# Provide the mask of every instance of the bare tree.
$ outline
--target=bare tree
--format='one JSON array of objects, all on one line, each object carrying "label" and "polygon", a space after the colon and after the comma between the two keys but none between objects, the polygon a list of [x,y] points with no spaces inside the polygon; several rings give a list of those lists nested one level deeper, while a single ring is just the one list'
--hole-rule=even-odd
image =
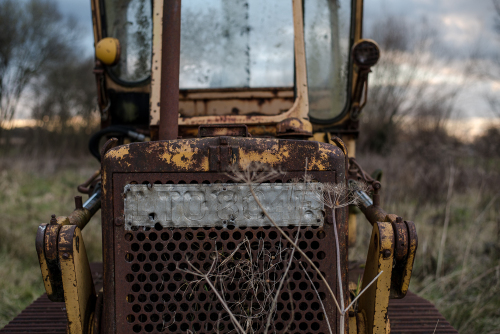
[{"label": "bare tree", "polygon": [[0,130],[5,121],[9,121],[14,118],[21,98],[35,79],[40,77],[50,68],[57,67],[60,61],[74,55],[77,34],[76,25],[69,19],[65,19],[58,10],[55,2],[51,0],[32,0],[26,1],[0,0],[0,60]]},{"label": "bare tree", "polygon": [[411,28],[407,22],[399,18],[389,17],[388,19],[375,23],[369,33],[372,38],[376,40],[381,48],[381,58],[379,62],[373,69],[373,73],[370,79],[369,100],[361,118],[364,137],[360,138],[362,148],[382,153],[390,148],[403,121],[409,116],[423,126],[425,122],[434,126],[441,127],[454,109],[455,98],[461,89],[461,85],[447,86],[443,84],[435,85],[430,85],[431,80],[450,58],[444,53],[439,53],[437,46],[437,33],[425,20],[421,21],[417,28]]},{"label": "bare tree", "polygon": [[95,83],[92,73],[92,69],[94,65],[94,60],[89,58],[80,61],[72,58],[65,61],[57,67],[49,71],[41,79],[37,81],[34,88],[35,104],[32,110],[32,116],[36,119],[44,121],[44,123],[57,123],[63,129],[68,128],[68,122],[75,116],[81,116],[83,122],[81,125],[87,128],[91,127],[91,119],[92,113],[97,111]]}]

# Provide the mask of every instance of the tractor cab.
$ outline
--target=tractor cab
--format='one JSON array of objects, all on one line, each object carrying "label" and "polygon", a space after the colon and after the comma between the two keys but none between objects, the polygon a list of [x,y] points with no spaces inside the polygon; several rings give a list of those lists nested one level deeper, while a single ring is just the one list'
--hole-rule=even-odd
[{"label": "tractor cab", "polygon": [[[151,139],[158,139],[160,121],[161,81],[171,80],[178,84],[178,134],[184,138],[196,137],[199,125],[214,124],[246,124],[254,137],[270,136],[308,138],[318,129],[335,126],[338,130],[337,134],[356,134],[356,117],[348,117],[352,108],[359,109],[360,92],[366,80],[365,71],[378,60],[378,49],[373,42],[361,40],[360,15],[363,3],[349,0],[292,2],[288,1],[184,1],[179,5],[180,23],[168,30],[156,20],[163,15],[162,8],[153,1],[137,0],[102,0],[94,3],[96,51],[100,64],[97,69],[103,126],[134,126],[149,130]],[[175,32],[179,44],[176,51],[168,47],[169,52],[179,58],[178,69],[165,73],[169,65],[164,65],[163,44]],[[356,58],[352,54],[356,43]]]}]

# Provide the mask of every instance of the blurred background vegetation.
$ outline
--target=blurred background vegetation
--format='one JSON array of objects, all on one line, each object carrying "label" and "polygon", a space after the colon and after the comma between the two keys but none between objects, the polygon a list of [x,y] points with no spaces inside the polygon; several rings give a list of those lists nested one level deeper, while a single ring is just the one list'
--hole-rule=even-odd
[{"label": "blurred background vegetation", "polygon": [[[481,134],[472,136],[456,131],[466,121],[457,121],[457,94],[468,87],[467,78],[452,85],[429,86],[422,78],[431,74],[454,57],[443,51],[441,58],[429,57],[430,50],[436,50],[436,32],[425,21],[418,27],[411,27],[401,19],[390,17],[376,22],[365,34],[375,39],[382,49],[382,57],[370,79],[368,104],[362,114],[357,158],[367,171],[383,170],[382,187],[383,208],[416,222],[419,238],[419,247],[411,287],[413,291],[432,301],[449,321],[462,333],[500,333],[500,163],[500,126],[498,122],[500,99],[494,96],[489,97],[492,110],[497,116]],[[0,211],[2,215],[0,230],[0,329],[44,291],[34,246],[34,239],[38,225],[49,220],[51,214],[66,214],[72,209],[76,188],[100,166],[87,152],[88,139],[99,123],[96,107],[95,81],[92,73],[93,59],[83,57],[78,42],[81,37],[77,25],[59,12],[53,1],[32,0],[21,3],[11,0],[0,0],[0,138]],[[95,216],[83,233],[91,262],[101,260],[100,218]],[[351,260],[364,261],[371,231],[369,224],[360,217],[358,221],[358,240],[350,252]],[[19,109],[30,114],[29,126],[11,126]],[[472,55],[465,70],[476,75],[491,75],[474,66],[475,61]]]}]

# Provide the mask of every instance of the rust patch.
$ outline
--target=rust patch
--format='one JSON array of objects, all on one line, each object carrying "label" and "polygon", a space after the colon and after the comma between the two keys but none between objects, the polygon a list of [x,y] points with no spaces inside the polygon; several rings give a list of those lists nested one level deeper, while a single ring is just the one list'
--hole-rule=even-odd
[{"label": "rust patch", "polygon": [[113,149],[109,150],[106,154],[108,157],[116,159],[121,160],[126,156],[129,154],[129,149],[128,145],[123,145]]}]

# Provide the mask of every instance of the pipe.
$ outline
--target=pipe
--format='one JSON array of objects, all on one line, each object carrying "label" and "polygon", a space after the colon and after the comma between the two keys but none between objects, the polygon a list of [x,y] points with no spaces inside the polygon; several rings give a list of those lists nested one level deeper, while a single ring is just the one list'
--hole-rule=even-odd
[{"label": "pipe", "polygon": [[62,224],[76,225],[82,230],[83,230],[92,217],[101,207],[101,191],[100,186],[91,197],[83,204],[82,208],[77,208],[67,217],[60,217],[63,218],[61,221],[66,221]]},{"label": "pipe", "polygon": [[181,17],[181,0],[164,1],[163,12],[162,43],[161,72],[160,105],[159,139],[162,140],[170,140],[177,139],[178,135],[179,86],[180,41]]}]

